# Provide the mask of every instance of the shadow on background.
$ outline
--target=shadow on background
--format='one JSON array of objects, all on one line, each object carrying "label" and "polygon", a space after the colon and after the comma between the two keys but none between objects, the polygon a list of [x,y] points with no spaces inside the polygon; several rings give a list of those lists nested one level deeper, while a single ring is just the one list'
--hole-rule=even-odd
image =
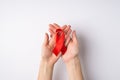
[{"label": "shadow on background", "polygon": [[87,48],[88,44],[87,46],[87,41],[84,36],[79,33],[77,33],[77,35],[80,47],[80,54],[79,54],[81,66],[82,67],[82,71],[84,79],[85,80],[92,80],[91,77],[90,73],[89,72],[88,64],[86,63],[88,63],[87,60],[87,55],[90,53],[87,52],[88,46]]}]

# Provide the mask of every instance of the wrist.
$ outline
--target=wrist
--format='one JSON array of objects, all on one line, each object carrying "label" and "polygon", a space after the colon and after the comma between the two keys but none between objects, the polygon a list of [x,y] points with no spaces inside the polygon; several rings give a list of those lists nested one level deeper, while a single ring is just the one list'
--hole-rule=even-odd
[{"label": "wrist", "polygon": [[70,60],[65,62],[66,66],[71,66],[72,64],[72,66],[77,64],[80,63],[80,60],[78,55],[74,57],[70,59]]},{"label": "wrist", "polygon": [[41,59],[40,63],[40,67],[38,76],[38,80],[52,80],[52,76],[53,70],[54,65],[52,65],[47,61],[43,59]]},{"label": "wrist", "polygon": [[81,69],[80,60],[78,56],[75,57],[71,59],[71,60],[66,63],[66,69],[67,67],[68,74],[70,77],[69,76],[70,80],[83,80],[82,70]]},{"label": "wrist", "polygon": [[45,66],[50,68],[54,67],[54,63],[53,65],[48,59],[44,59],[42,58],[40,62],[41,65],[45,65]]}]

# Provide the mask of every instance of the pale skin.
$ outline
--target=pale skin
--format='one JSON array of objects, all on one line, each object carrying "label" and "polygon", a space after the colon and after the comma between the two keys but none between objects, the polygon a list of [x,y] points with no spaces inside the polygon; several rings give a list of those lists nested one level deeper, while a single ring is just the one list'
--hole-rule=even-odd
[{"label": "pale skin", "polygon": [[[61,56],[63,60],[66,65],[67,70],[69,78],[69,80],[83,80],[82,72],[80,62],[80,60],[78,56],[79,52],[79,47],[78,40],[76,35],[76,31],[73,31],[73,33],[70,27],[70,25],[65,25],[62,27],[61,28],[58,24],[54,23],[55,24],[50,24],[49,27],[49,31],[51,34],[49,39],[49,37],[47,33],[45,34],[45,38],[42,46],[42,50],[41,51],[42,55],[40,63],[39,73],[38,76],[38,80],[52,80],[52,77],[54,65]],[[63,30],[65,33],[65,46],[67,46],[67,50],[64,55],[61,55],[61,51],[58,56],[56,56],[52,53],[52,49],[55,47],[53,47],[55,44],[55,33],[56,29],[57,29],[59,28],[63,29]],[[70,37],[71,31],[72,33],[72,37]]]}]

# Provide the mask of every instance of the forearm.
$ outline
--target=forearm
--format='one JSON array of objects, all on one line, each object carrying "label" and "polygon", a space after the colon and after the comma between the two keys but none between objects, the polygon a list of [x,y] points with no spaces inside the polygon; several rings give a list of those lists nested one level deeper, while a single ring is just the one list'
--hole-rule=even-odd
[{"label": "forearm", "polygon": [[66,65],[69,77],[69,80],[83,80],[83,78],[81,68],[80,61],[78,57],[79,56],[75,57],[76,58],[72,59],[66,63]]},{"label": "forearm", "polygon": [[49,64],[47,61],[43,60],[41,60],[39,71],[38,78],[38,80],[52,80],[53,67],[54,65]]}]

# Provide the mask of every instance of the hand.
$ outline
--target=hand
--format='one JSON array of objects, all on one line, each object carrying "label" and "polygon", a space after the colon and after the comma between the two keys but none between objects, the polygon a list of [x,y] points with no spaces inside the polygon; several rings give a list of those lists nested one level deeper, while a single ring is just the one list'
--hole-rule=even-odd
[{"label": "hand", "polygon": [[42,45],[42,51],[41,49],[42,53],[42,61],[46,61],[48,64],[52,65],[56,64],[55,63],[59,58],[61,54],[60,54],[57,56],[55,56],[52,52],[53,49],[55,44],[55,39],[54,41],[55,35],[52,35],[51,39],[49,39],[49,37],[47,33],[46,32],[44,41]]},{"label": "hand", "polygon": [[[65,46],[67,46],[67,50],[64,55],[62,55],[63,60],[65,61],[63,62],[67,62],[73,59],[78,55],[79,51],[79,47],[77,38],[76,33],[74,30],[72,33],[72,38],[70,38],[70,34],[72,30],[71,31],[70,26],[68,26],[64,25],[66,26],[62,27],[64,31],[66,34]],[[59,25],[55,24],[53,25],[51,25],[49,31],[51,34],[52,37],[55,33],[56,29],[60,28]]]},{"label": "hand", "polygon": [[[79,45],[78,40],[76,35],[76,31],[73,31],[72,33],[72,37],[69,42],[67,47],[67,51],[65,53],[62,57],[65,63],[66,63],[72,60],[72,59],[76,59],[74,58],[78,57],[79,49]],[[70,36],[69,35],[69,37],[70,37]]]},{"label": "hand", "polygon": [[38,80],[52,80],[53,69],[54,67],[55,62],[59,59],[60,55],[59,55],[56,57],[52,52],[52,51],[54,44],[55,40],[54,42],[54,34],[53,36],[50,40],[49,37],[47,33],[46,32],[44,41],[42,45],[42,51],[41,49],[42,55],[42,59],[41,59],[39,71],[38,76]]}]

